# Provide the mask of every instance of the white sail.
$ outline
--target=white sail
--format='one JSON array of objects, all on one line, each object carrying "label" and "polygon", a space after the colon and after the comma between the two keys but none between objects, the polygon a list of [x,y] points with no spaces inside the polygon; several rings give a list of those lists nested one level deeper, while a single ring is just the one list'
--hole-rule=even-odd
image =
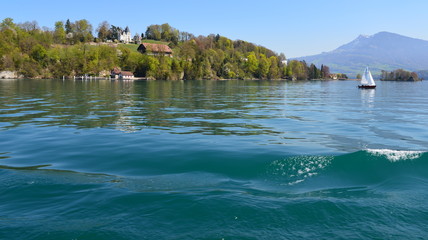
[{"label": "white sail", "polygon": [[367,68],[367,73],[368,77],[367,78],[369,86],[370,85],[376,85],[370,71],[368,70],[368,66]]},{"label": "white sail", "polygon": [[367,76],[366,71],[367,73],[367,67],[361,79],[361,85],[367,85],[368,83],[367,77],[365,76]]},{"label": "white sail", "polygon": [[362,85],[371,85],[375,86],[376,85],[372,76],[367,66],[365,70],[365,71],[362,77],[361,82]]}]

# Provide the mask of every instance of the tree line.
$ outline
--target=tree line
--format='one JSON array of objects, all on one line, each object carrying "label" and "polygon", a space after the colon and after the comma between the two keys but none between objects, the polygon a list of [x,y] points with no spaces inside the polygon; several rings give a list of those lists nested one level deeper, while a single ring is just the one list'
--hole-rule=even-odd
[{"label": "tree line", "polygon": [[395,70],[390,72],[382,70],[381,73],[381,80],[388,81],[417,81],[421,80],[416,72],[411,72],[401,69],[397,69]]},{"label": "tree line", "polygon": [[6,18],[0,24],[0,70],[16,71],[25,77],[34,78],[59,78],[63,76],[69,76],[85,74],[97,76],[107,75],[112,68],[119,67],[124,70],[133,72],[137,77],[147,77],[155,79],[285,79],[301,80],[330,78],[331,74],[328,66],[323,65],[319,68],[313,64],[295,60],[287,62],[284,54],[278,54],[267,48],[241,40],[232,40],[220,35],[196,36],[186,32],[181,32],[167,24],[148,26],[145,33],[134,37],[165,42],[173,49],[173,57],[148,55],[139,53],[123,44],[89,44],[93,42],[108,42],[116,40],[123,29],[105,22],[100,23],[94,37],[92,25],[85,19],[74,21],[56,21],[54,29],[40,28],[36,21],[17,24],[10,18]]}]

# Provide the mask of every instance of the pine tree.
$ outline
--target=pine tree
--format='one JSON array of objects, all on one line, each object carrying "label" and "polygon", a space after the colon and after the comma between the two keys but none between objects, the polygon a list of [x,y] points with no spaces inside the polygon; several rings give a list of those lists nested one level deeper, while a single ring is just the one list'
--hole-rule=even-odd
[{"label": "pine tree", "polygon": [[72,27],[71,23],[69,19],[67,19],[65,26],[65,30],[67,34],[72,32]]}]

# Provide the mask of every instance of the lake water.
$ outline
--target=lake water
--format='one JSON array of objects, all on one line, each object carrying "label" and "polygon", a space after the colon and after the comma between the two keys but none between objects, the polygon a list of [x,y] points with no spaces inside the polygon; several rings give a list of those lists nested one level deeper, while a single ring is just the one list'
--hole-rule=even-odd
[{"label": "lake water", "polygon": [[0,239],[295,239],[426,239],[428,235],[428,153],[428,82],[378,82],[377,90],[360,90],[356,81],[321,81],[299,82],[271,81],[161,81],[136,82],[30,80],[0,80]]}]

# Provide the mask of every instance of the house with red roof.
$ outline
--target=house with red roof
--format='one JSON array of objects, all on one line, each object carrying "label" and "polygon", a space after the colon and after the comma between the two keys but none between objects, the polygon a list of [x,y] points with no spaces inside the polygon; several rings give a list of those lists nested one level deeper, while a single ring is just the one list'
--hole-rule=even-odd
[{"label": "house with red roof", "polygon": [[159,56],[167,56],[172,57],[172,52],[171,48],[167,45],[162,44],[146,43],[141,43],[137,50],[141,53],[144,54]]},{"label": "house with red roof", "polygon": [[134,74],[132,72],[126,71],[122,71],[119,67],[115,67],[111,72],[111,77],[112,79],[127,80],[133,80],[134,78]]}]

